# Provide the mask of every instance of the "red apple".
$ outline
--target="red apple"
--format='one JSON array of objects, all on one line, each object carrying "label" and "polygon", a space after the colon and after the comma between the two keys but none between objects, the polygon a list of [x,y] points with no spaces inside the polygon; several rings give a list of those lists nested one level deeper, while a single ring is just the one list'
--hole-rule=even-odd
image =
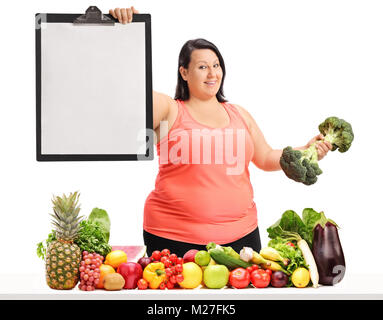
[{"label": "red apple", "polygon": [[124,290],[125,289],[133,289],[137,288],[137,284],[138,280],[142,278],[143,271],[141,265],[137,263],[133,262],[126,262],[128,263],[123,263],[118,266],[117,272],[122,275],[125,280]]},{"label": "red apple", "polygon": [[195,262],[195,260],[194,260],[196,253],[200,250],[194,249],[192,249],[188,251],[184,254],[183,258],[184,262],[184,263],[189,262]]}]

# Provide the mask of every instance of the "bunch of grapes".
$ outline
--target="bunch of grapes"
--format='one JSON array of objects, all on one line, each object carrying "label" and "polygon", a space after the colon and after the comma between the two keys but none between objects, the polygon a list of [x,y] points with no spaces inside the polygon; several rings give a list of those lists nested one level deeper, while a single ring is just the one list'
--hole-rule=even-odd
[{"label": "bunch of grapes", "polygon": [[86,251],[82,251],[82,260],[79,268],[80,274],[80,278],[79,289],[85,291],[93,291],[97,285],[99,281],[100,277],[100,267],[104,258],[104,257],[97,253],[89,253]]},{"label": "bunch of grapes", "polygon": [[160,285],[159,289],[164,289],[166,288],[171,289],[175,288],[178,284],[184,280],[182,273],[183,269],[183,262],[184,264],[183,258],[179,257],[174,253],[171,253],[169,249],[164,249],[161,251],[157,250],[152,252],[151,258],[152,262],[162,262],[165,267],[165,272],[167,276],[165,281]]}]

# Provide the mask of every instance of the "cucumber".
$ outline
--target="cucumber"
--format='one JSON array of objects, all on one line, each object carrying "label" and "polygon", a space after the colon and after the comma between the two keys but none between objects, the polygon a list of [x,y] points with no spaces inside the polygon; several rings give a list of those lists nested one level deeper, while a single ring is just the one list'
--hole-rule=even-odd
[{"label": "cucumber", "polygon": [[234,257],[226,253],[221,249],[210,249],[209,251],[210,255],[214,261],[218,264],[220,264],[224,265],[230,269],[231,270],[239,267],[246,268],[253,265],[240,259]]}]

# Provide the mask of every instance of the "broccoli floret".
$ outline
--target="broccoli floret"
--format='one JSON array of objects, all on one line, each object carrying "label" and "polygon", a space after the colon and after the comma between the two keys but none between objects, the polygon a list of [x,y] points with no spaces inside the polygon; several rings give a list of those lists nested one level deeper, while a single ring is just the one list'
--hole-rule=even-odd
[{"label": "broccoli floret", "polygon": [[342,119],[335,117],[328,117],[324,122],[319,125],[319,131],[325,136],[325,140],[330,142],[333,146],[332,151],[337,150],[342,153],[346,152],[350,147],[354,138],[354,134],[351,125],[346,121]]},{"label": "broccoli floret", "polygon": [[281,167],[287,176],[288,177],[298,182],[301,182],[307,185],[314,184],[317,180],[317,176],[323,172],[319,167],[318,162],[318,157],[316,149],[315,144],[312,144],[309,148],[301,151],[299,150],[295,150],[290,146],[283,149],[282,155],[280,159],[280,163]]},{"label": "broccoli floret", "polygon": [[[304,150],[295,150],[290,146],[283,149],[282,155],[280,159],[280,164],[287,177],[293,180],[309,185],[315,184],[318,175],[323,174],[318,164],[318,157],[316,145],[319,141],[316,141]],[[319,125],[319,130],[324,136],[324,140],[329,141],[333,146],[332,151],[339,150],[339,152],[346,152],[350,147],[354,138],[354,136],[351,125],[344,120],[336,117],[329,117]]]}]

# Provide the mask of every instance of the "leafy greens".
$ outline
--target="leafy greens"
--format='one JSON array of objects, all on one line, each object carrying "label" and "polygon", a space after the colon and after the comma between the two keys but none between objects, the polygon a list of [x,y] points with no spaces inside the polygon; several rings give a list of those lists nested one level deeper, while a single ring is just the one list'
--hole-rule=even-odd
[{"label": "leafy greens", "polygon": [[[78,245],[82,251],[95,252],[105,257],[111,250],[111,246],[109,245],[110,227],[110,220],[106,211],[102,209],[94,208],[89,216],[87,220],[82,220],[80,223],[80,227],[77,238],[73,241]],[[48,246],[53,241],[57,240],[55,230],[52,230],[47,239],[37,244],[37,256],[40,258],[45,259]]]},{"label": "leafy greens", "polygon": [[316,212],[314,209],[310,208],[303,209],[302,218],[293,210],[288,210],[283,213],[281,218],[275,223],[267,229],[268,234],[271,239],[281,238],[289,241],[293,240],[297,240],[301,238],[305,240],[311,248],[312,247],[313,229],[316,223],[321,217],[321,213]]},{"label": "leafy greens", "polygon": [[304,267],[307,268],[303,255],[301,251],[297,246],[293,247],[289,245],[286,244],[286,240],[283,239],[279,237],[276,238],[269,241],[268,246],[273,248],[277,250],[282,257],[285,258],[289,259],[290,261],[287,267],[286,266],[286,271],[288,271],[292,275],[293,271],[300,267]]}]

